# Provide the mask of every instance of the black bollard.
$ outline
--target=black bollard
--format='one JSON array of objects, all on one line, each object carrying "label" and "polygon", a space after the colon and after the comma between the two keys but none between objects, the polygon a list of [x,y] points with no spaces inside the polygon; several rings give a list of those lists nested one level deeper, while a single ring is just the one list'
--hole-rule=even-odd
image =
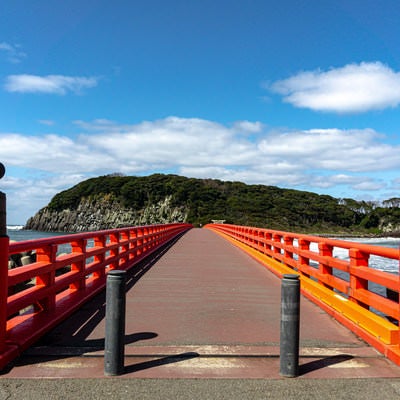
[{"label": "black bollard", "polygon": [[105,340],[104,371],[105,375],[114,376],[122,374],[124,370],[125,318],[126,296],[125,286],[126,282],[126,271],[116,270],[112,270],[107,274],[106,295],[106,317]]},{"label": "black bollard", "polygon": [[299,368],[299,334],[300,312],[300,284],[299,275],[293,274],[283,274],[281,293],[281,315],[280,338],[280,374],[285,377],[294,377],[298,376]]}]

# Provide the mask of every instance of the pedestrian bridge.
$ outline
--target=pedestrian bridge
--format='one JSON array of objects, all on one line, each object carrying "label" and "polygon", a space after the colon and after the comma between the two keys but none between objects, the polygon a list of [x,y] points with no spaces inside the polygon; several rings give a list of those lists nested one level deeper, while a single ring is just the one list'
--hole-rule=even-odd
[{"label": "pedestrian bridge", "polygon": [[[381,257],[398,262],[399,254],[397,250],[301,234],[223,224],[211,224],[200,229],[184,223],[126,228],[62,236],[10,244],[7,237],[0,237],[1,292],[0,311],[0,366],[6,376],[75,377],[94,377],[103,375],[105,298],[104,291],[107,273],[111,270],[128,270],[125,341],[126,373],[139,377],[246,377],[259,378],[278,375],[279,369],[280,284],[283,274],[299,274],[302,293],[300,327],[300,374],[312,377],[349,377],[350,367],[352,377],[400,377],[399,306],[398,296],[399,276],[374,269],[369,263],[372,257]],[[36,256],[19,268],[8,269],[9,255],[31,252]],[[335,249],[347,252],[347,259],[335,258]]]}]

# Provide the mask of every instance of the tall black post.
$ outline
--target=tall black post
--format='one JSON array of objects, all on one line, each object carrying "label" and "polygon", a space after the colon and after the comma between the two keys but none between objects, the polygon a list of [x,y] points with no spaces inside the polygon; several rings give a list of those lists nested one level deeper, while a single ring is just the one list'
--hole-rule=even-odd
[{"label": "tall black post", "polygon": [[126,297],[126,292],[125,288],[126,280],[126,271],[116,270],[112,270],[107,274],[106,295],[106,318],[105,341],[104,370],[105,375],[114,376],[123,374],[124,369],[125,319]]},{"label": "tall black post", "polygon": [[281,315],[280,338],[280,375],[287,377],[294,377],[298,376],[299,370],[299,335],[300,313],[300,284],[299,275],[293,274],[285,274],[282,279],[281,296]]},{"label": "tall black post", "polygon": [[[9,246],[9,239],[7,235],[6,206],[6,194],[0,191],[0,281],[1,285],[0,296],[0,352],[4,352],[6,340],[5,342],[7,319],[7,302],[8,290],[7,292],[8,284],[8,268]],[[4,177],[5,171],[4,165],[0,162],[0,179]]]},{"label": "tall black post", "polygon": [[[6,197],[5,193],[1,192],[0,193],[0,236],[6,236],[7,234],[6,213]],[[0,180],[5,174],[5,169],[4,165],[0,162]]]}]

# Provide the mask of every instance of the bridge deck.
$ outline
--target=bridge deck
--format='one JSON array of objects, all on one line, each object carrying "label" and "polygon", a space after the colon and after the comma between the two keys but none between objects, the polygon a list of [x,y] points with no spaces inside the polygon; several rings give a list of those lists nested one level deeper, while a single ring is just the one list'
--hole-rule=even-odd
[{"label": "bridge deck", "polygon": [[[152,378],[190,378],[207,377],[230,378],[279,378],[280,280],[246,254],[211,231],[203,229],[192,229],[161,255],[146,261],[129,273],[126,316],[125,377]],[[43,338],[41,342],[21,356],[3,377],[103,377],[105,296],[103,292],[78,312]],[[303,297],[301,303],[300,377],[323,378],[400,377],[400,369]]]}]

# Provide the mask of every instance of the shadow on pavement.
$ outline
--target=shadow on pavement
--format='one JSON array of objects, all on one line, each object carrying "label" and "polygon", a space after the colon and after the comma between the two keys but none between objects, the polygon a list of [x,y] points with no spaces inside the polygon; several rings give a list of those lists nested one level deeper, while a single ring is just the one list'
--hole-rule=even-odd
[{"label": "shadow on pavement", "polygon": [[195,352],[188,352],[184,353],[165,357],[154,360],[147,361],[135,364],[128,366],[126,366],[124,370],[124,374],[132,373],[156,367],[174,363],[180,362],[199,357],[200,355]]},{"label": "shadow on pavement", "polygon": [[353,356],[345,354],[339,355],[331,356],[316,360],[303,364],[299,366],[299,374],[302,375],[324,368],[328,367],[344,362],[348,361],[354,358]]}]

